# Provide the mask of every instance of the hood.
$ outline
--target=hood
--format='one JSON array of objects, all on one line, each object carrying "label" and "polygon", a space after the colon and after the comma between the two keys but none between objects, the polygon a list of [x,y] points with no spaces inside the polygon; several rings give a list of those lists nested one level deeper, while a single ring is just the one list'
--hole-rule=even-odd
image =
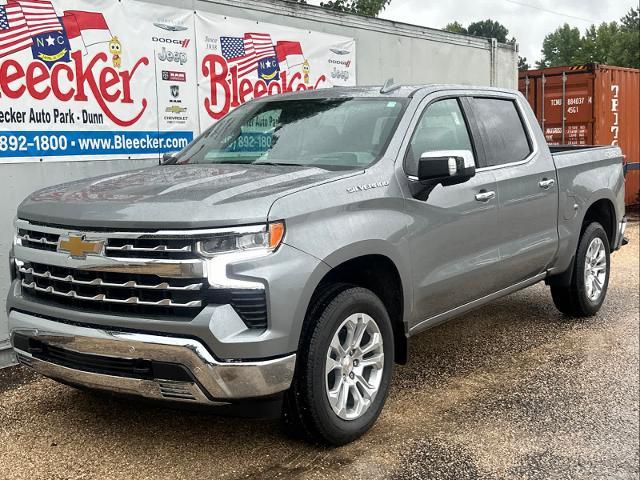
[{"label": "hood", "polygon": [[18,208],[18,218],[44,223],[78,227],[138,229],[204,228],[267,222],[270,208],[278,198],[317,185],[362,173],[361,171],[338,172],[309,167],[241,165],[175,165],[156,167],[78,181],[43,189],[29,196]]}]

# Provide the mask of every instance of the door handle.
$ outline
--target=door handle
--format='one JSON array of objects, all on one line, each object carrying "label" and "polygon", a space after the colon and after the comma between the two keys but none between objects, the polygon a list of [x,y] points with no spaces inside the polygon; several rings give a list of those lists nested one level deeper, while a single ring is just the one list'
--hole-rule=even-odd
[{"label": "door handle", "polygon": [[555,180],[553,179],[543,179],[543,180],[539,182],[539,186],[544,189],[548,189],[554,185],[555,184]]},{"label": "door handle", "polygon": [[479,193],[475,195],[475,199],[480,202],[488,202],[493,199],[494,199],[496,195],[494,191],[484,191],[484,190],[479,192]]}]

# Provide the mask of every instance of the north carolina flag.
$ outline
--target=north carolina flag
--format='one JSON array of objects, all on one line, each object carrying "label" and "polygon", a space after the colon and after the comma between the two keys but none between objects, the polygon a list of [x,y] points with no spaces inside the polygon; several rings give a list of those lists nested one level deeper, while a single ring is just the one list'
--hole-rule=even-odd
[{"label": "north carolina flag", "polygon": [[275,47],[277,59],[280,63],[286,61],[289,68],[303,64],[305,60],[300,42],[288,41],[278,41]]},{"label": "north carolina flag", "polygon": [[61,19],[68,37],[70,41],[81,38],[85,46],[89,46],[100,43],[108,43],[113,37],[104,16],[100,13],[71,10],[67,10]]}]

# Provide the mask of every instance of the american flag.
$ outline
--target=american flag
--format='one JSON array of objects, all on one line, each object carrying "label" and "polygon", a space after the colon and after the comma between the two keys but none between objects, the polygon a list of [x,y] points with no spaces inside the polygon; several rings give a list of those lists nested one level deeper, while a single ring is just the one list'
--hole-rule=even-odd
[{"label": "american flag", "polygon": [[220,37],[222,55],[227,59],[229,63],[237,65],[238,72],[238,76],[242,77],[257,69],[260,60],[276,56],[274,47],[271,38],[269,34],[253,33],[245,33],[244,37]]},{"label": "american flag", "polygon": [[29,47],[33,43],[30,31],[20,5],[14,2],[10,2],[5,5],[0,5],[0,57],[11,54]]},{"label": "american flag", "polygon": [[15,0],[21,7],[28,26],[30,31],[31,36],[36,36],[43,33],[58,31],[62,31],[62,27],[51,1],[49,0]]}]

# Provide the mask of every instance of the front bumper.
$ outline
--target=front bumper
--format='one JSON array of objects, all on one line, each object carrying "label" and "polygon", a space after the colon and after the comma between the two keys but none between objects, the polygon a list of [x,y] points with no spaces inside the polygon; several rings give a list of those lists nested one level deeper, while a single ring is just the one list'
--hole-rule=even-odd
[{"label": "front bumper", "polygon": [[214,358],[202,343],[193,339],[91,328],[59,322],[13,310],[9,316],[12,345],[21,363],[52,379],[80,386],[155,399],[211,404],[229,403],[238,400],[272,396],[289,388],[293,377],[296,354],[263,361],[250,361],[222,362]]}]

